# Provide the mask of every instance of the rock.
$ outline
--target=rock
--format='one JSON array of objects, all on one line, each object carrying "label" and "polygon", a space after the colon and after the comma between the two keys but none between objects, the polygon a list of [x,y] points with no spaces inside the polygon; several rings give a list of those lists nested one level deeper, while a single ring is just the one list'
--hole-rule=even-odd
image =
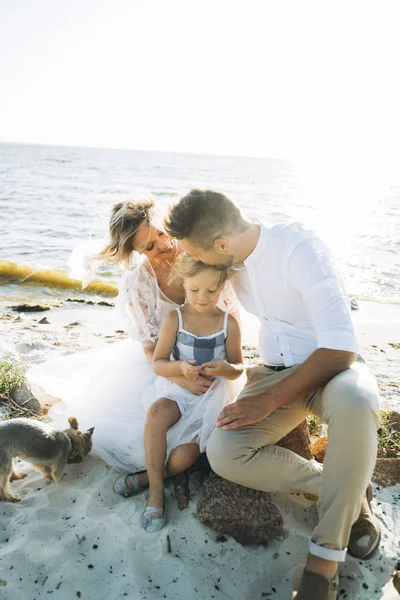
[{"label": "rock", "polygon": [[396,571],[394,575],[393,574],[393,579],[392,579],[394,587],[399,594],[400,594],[400,571]]},{"label": "rock", "polygon": [[328,438],[329,437],[325,436],[316,440],[311,446],[311,450],[315,460],[319,462],[319,463],[323,463],[325,455],[326,447],[328,439]]},{"label": "rock", "polygon": [[[75,322],[70,323],[66,325],[64,325],[64,328],[68,328],[66,329],[73,327],[81,325],[81,323],[79,321],[75,321]],[[100,333],[99,335],[101,335]]]},{"label": "rock", "polygon": [[359,306],[356,298],[352,296],[349,296],[350,303],[351,309],[352,310],[359,310]]},{"label": "rock", "polygon": [[189,470],[190,473],[198,471],[204,474],[209,474],[211,471],[211,467],[207,457],[206,452],[203,452],[198,459],[194,464]]},{"label": "rock", "polygon": [[38,324],[48,324],[52,323],[46,318],[48,317],[45,317],[41,319],[38,322]]},{"label": "rock", "polygon": [[372,481],[377,484],[383,487],[387,487],[395,485],[400,482],[400,458],[378,458],[376,461],[375,469],[372,477]]},{"label": "rock", "polygon": [[32,304],[20,304],[18,305],[10,306],[11,309],[17,312],[40,312],[50,310],[51,307],[47,305],[41,304],[34,305]]},{"label": "rock", "polygon": [[20,407],[31,411],[36,414],[39,414],[41,407],[39,402],[33,395],[28,385],[24,382],[15,388],[10,394],[11,399]]},{"label": "rock", "polygon": [[282,534],[283,526],[283,520],[276,506],[272,503],[269,494],[247,488],[226,480],[211,472],[205,479],[204,483],[205,491],[205,497],[198,507],[198,514],[200,522],[220,533],[231,536],[242,544],[262,544]]},{"label": "rock", "polygon": [[186,470],[185,472],[178,475],[174,478],[174,490],[175,496],[177,500],[178,508],[181,510],[185,509],[189,504],[189,474]]},{"label": "rock", "polygon": [[278,442],[276,445],[290,450],[296,453],[306,459],[310,461],[313,457],[311,449],[311,444],[308,429],[308,425],[307,420],[305,420]]},{"label": "rock", "polygon": [[390,414],[389,419],[389,423],[393,431],[400,432],[400,413],[397,411],[392,411]]}]

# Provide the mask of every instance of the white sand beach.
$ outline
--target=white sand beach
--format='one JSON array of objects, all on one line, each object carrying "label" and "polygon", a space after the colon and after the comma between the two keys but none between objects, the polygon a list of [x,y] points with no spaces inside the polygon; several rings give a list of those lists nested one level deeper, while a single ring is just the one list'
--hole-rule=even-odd
[{"label": "white sand beach", "polygon": [[[194,474],[190,480],[191,497],[189,507],[182,511],[178,509],[170,481],[167,488],[168,524],[159,533],[149,534],[139,528],[139,519],[146,502],[146,492],[128,500],[117,496],[111,487],[118,474],[94,456],[90,456],[80,465],[68,465],[61,484],[48,483],[26,463],[20,463],[19,470],[28,473],[28,478],[10,485],[23,498],[19,504],[0,503],[0,600],[36,600],[51,596],[55,599],[113,600],[210,599],[252,600],[265,599],[289,600],[291,573],[297,565],[304,564],[309,538],[317,518],[315,504],[301,496],[272,496],[284,519],[284,535],[265,546],[247,547],[202,525],[197,518],[197,506],[203,495],[200,474]],[[24,354],[31,363],[123,338],[111,309],[97,306],[88,307],[66,303],[61,307],[42,313],[27,313],[21,317],[5,305],[0,307],[2,335],[0,349]],[[392,584],[391,577],[400,558],[400,484],[386,489],[375,486],[374,509],[383,526],[383,539],[379,553],[368,563],[349,558],[340,570],[340,598],[351,600],[394,599],[399,597]],[[399,358],[400,354],[400,306],[361,302],[359,311],[353,312],[364,357],[378,378],[383,405],[400,406]],[[253,319],[244,318],[244,343],[255,344],[256,333]],[[50,324],[36,323],[45,316]]]}]

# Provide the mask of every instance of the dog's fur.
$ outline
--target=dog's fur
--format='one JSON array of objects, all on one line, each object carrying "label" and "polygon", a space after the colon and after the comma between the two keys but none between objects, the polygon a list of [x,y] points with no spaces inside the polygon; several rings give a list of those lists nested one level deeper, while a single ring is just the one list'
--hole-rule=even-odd
[{"label": "dog's fur", "polygon": [[81,462],[90,451],[92,447],[92,438],[94,427],[84,433],[80,432],[77,419],[71,416],[68,420],[70,428],[63,431],[57,430],[46,424],[36,420],[25,418],[16,418],[0,422],[0,500],[15,502],[20,501],[19,497],[11,493],[8,482],[24,478],[26,474],[15,474],[13,467],[13,458],[17,457],[23,460],[30,462],[50,480],[60,482],[66,464]]}]

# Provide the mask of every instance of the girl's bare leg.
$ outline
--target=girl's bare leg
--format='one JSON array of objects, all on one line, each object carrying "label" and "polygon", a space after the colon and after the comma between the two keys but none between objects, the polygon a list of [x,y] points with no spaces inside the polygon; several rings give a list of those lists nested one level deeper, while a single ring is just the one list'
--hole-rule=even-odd
[{"label": "girl's bare leg", "polygon": [[[179,419],[181,415],[177,404],[172,399],[162,398],[155,401],[150,407],[147,413],[144,431],[144,442],[147,470],[147,474],[149,485],[149,493],[148,506],[162,509],[164,501],[164,471],[167,445],[166,436],[168,429],[174,425]],[[162,511],[159,512],[161,517]]]},{"label": "girl's bare leg", "polygon": [[177,475],[185,471],[196,462],[200,455],[200,449],[198,444],[194,443],[188,443],[179,446],[172,451],[166,466],[164,476],[166,478]]},{"label": "girl's bare leg", "polygon": [[[198,444],[194,443],[187,443],[177,447],[172,451],[168,461],[164,469],[164,479],[177,475],[185,471],[196,462],[200,455],[200,450]],[[137,474],[137,482],[140,487],[146,488],[149,484],[149,480],[147,471]],[[129,487],[130,483],[128,478],[127,484]]]}]

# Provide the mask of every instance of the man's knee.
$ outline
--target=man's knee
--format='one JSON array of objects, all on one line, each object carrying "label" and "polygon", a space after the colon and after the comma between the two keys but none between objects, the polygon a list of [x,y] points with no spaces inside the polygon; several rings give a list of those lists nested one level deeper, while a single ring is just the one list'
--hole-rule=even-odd
[{"label": "man's knee", "polygon": [[208,441],[206,451],[209,462],[213,471],[222,477],[229,478],[228,476],[232,469],[232,463],[237,460],[237,445],[235,442],[235,431],[226,431],[219,428],[215,428]]},{"label": "man's knee", "polygon": [[367,417],[377,419],[379,411],[379,394],[376,382],[374,378],[368,371],[348,369],[335,377],[326,385],[323,393],[329,414],[339,414],[347,419]]}]

